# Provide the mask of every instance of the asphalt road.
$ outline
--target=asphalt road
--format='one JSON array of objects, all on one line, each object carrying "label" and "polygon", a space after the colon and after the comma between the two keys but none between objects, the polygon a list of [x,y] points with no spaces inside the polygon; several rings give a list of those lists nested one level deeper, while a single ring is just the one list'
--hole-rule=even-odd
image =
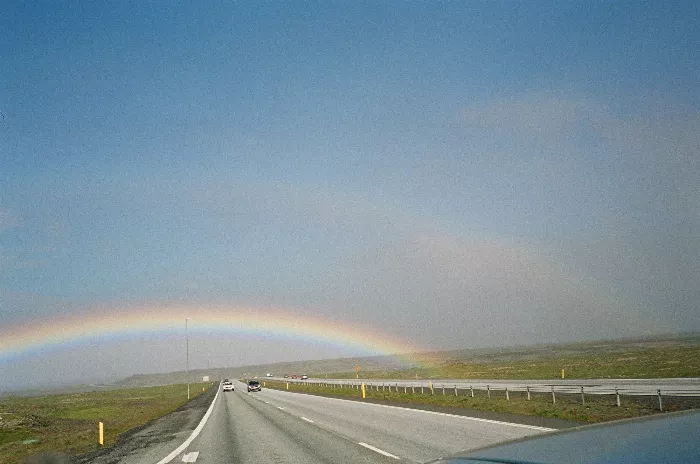
[{"label": "asphalt road", "polygon": [[[265,389],[261,392],[247,393],[243,384],[236,382],[236,392],[219,393],[201,433],[185,447],[172,454],[172,463],[195,462],[200,464],[261,463],[372,463],[423,462],[459,451],[543,432],[548,430],[540,427],[431,412],[291,393]],[[128,463],[155,464],[152,451],[142,460],[136,460],[135,454],[129,457]]]}]

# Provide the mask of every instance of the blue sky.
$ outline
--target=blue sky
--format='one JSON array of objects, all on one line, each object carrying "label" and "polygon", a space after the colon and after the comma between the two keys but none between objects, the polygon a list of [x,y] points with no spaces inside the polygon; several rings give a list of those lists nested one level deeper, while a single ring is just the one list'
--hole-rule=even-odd
[{"label": "blue sky", "polygon": [[[6,324],[19,324],[93,306],[171,301],[204,304],[212,301],[297,307],[313,315],[381,327],[390,333],[439,348],[559,341],[700,329],[700,240],[700,113],[700,9],[695,2],[257,2],[199,4],[120,2],[107,6],[85,2],[13,3],[0,21],[3,67],[0,85],[0,316]],[[269,351],[263,359],[282,360],[287,353]],[[145,372],[160,366],[146,363],[132,369]],[[29,368],[10,366],[20,380]]]}]

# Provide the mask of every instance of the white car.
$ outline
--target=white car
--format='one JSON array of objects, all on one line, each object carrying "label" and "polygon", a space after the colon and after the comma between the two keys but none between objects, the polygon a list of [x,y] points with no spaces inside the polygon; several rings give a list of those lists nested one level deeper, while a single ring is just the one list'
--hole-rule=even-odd
[{"label": "white car", "polygon": [[225,392],[230,391],[234,391],[234,387],[232,383],[233,382],[228,381],[223,383],[223,391]]}]

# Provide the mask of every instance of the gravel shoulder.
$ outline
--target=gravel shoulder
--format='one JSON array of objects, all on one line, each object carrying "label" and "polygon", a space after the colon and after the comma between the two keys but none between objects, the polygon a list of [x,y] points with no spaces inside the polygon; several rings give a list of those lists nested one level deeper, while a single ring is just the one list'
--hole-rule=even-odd
[{"label": "gravel shoulder", "polygon": [[212,387],[173,412],[127,432],[121,435],[114,446],[74,458],[69,462],[77,464],[123,464],[141,462],[151,459],[155,462],[163,458],[183,442],[198,425],[216,395],[218,388]]}]

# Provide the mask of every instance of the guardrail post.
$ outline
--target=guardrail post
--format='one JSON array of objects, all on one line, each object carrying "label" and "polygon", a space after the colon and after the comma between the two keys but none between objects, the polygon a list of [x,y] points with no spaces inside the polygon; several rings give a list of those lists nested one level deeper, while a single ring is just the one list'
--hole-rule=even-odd
[{"label": "guardrail post", "polygon": [[615,389],[616,401],[617,407],[620,407],[620,398],[617,386]]},{"label": "guardrail post", "polygon": [[657,389],[658,401],[659,405],[659,409],[662,413],[663,412],[662,397],[660,389]]},{"label": "guardrail post", "polygon": [[424,388],[421,384],[421,395],[424,394]]},{"label": "guardrail post", "polygon": [[445,396],[445,387],[443,383],[442,388],[442,395]]},{"label": "guardrail post", "polygon": [[470,389],[471,397],[474,398],[474,390],[472,385],[470,385]]},{"label": "guardrail post", "polygon": [[557,403],[556,402],[555,394],[553,385],[551,388],[551,389],[553,404]]},{"label": "guardrail post", "polygon": [[506,385],[505,392],[507,401],[509,401],[509,393]]},{"label": "guardrail post", "polygon": [[455,396],[458,396],[458,390],[456,385],[455,384],[454,390]]},{"label": "guardrail post", "polygon": [[404,392],[406,395],[407,391],[407,385],[404,384]]},{"label": "guardrail post", "polygon": [[487,385],[487,396],[490,400],[491,395],[490,397],[490,387],[491,386]]},{"label": "guardrail post", "polygon": [[529,386],[526,386],[527,394],[527,400],[529,401],[531,400],[531,396]]},{"label": "guardrail post", "polygon": [[581,398],[582,404],[585,404],[584,389],[583,385],[582,387],[581,385]]},{"label": "guardrail post", "polygon": [[412,394],[415,394],[415,386],[412,385]]}]

